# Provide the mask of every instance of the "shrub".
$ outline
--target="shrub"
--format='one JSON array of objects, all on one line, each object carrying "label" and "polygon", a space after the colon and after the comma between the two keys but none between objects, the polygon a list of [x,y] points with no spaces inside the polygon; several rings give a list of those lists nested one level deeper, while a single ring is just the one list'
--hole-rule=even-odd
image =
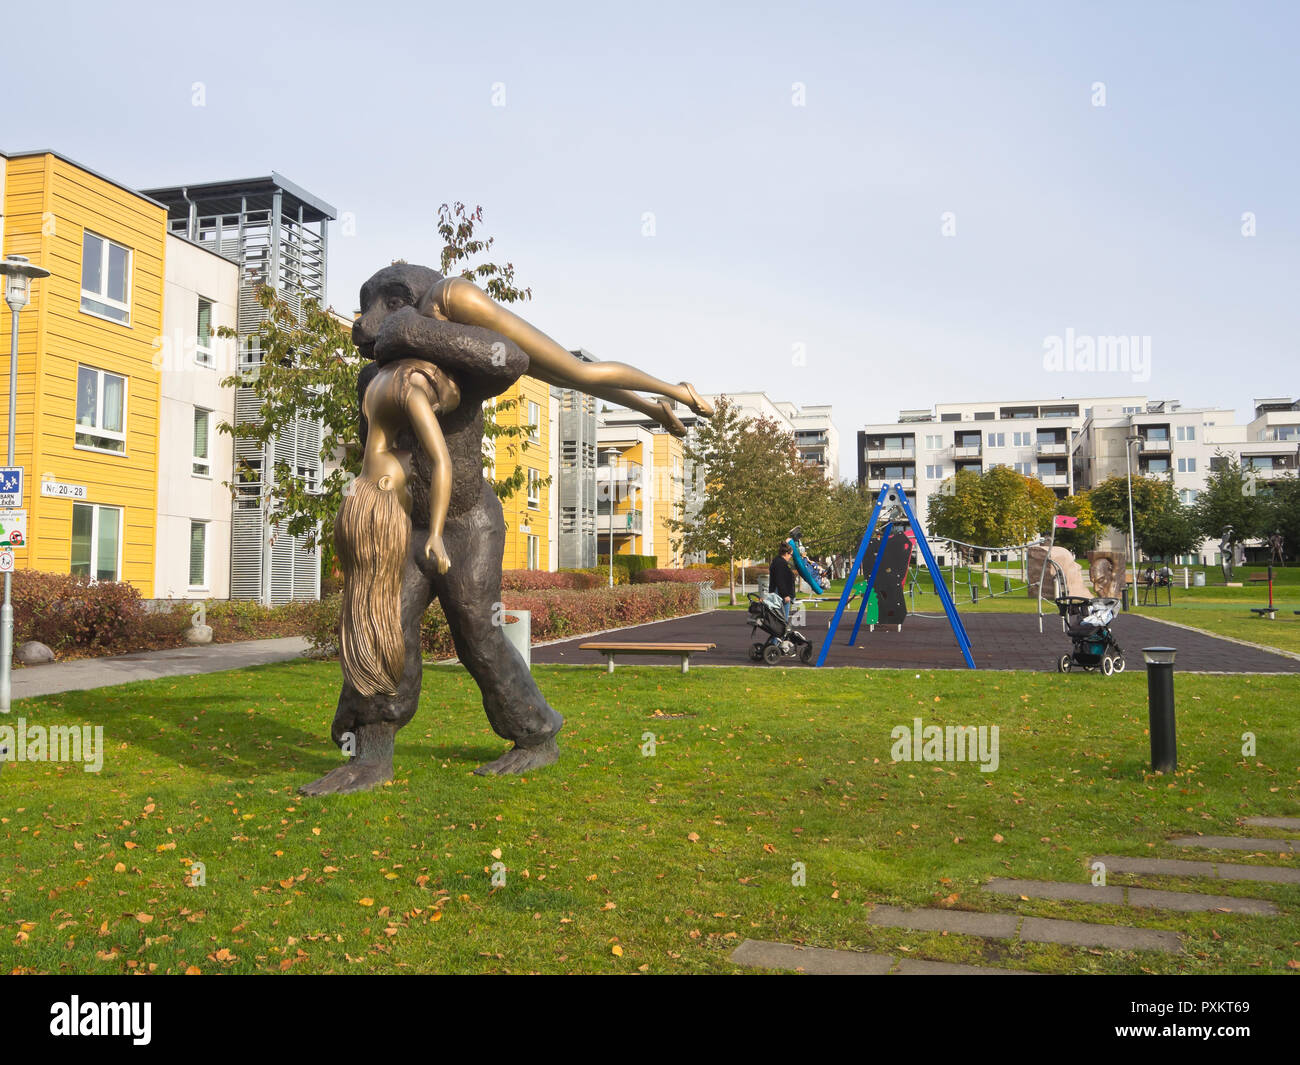
[{"label": "shrub", "polygon": [[125,582],[91,581],[86,577],[24,570],[13,573],[12,601],[14,610],[15,643],[37,639],[57,652],[70,649],[112,650],[138,642],[147,630],[144,603],[137,589]]},{"label": "shrub", "polygon": [[648,568],[636,572],[633,576],[633,584],[654,583],[690,583],[701,584],[713,581],[717,587],[716,575],[707,568],[689,569]]},{"label": "shrub", "polygon": [[509,570],[502,573],[502,591],[522,591],[556,589],[581,589],[597,587],[606,582],[590,571],[576,570],[553,572],[537,570]]},{"label": "shrub", "polygon": [[[695,584],[681,582],[594,589],[545,589],[503,592],[505,610],[528,610],[531,614],[531,636],[534,643],[695,613],[699,608],[698,590]],[[337,654],[340,596],[333,596],[310,605],[306,635],[317,653],[330,656]],[[447,657],[455,654],[454,644],[440,605],[435,601],[424,615],[421,634],[422,650],[429,657]]]}]

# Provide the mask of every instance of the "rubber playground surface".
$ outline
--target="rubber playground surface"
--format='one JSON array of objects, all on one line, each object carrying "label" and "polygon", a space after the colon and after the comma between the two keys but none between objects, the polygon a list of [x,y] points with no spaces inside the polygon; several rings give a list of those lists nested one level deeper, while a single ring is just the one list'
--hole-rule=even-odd
[{"label": "rubber playground surface", "polygon": [[[1300,659],[1164,623],[1148,616],[1124,612],[1111,627],[1124,652],[1128,670],[1144,670],[1141,648],[1148,646],[1171,646],[1177,649],[1176,669],[1181,672],[1260,673],[1300,673]],[[532,662],[604,665],[605,659],[599,652],[579,650],[579,644],[596,639],[648,643],[692,642],[715,643],[716,650],[692,656],[691,666],[743,665],[758,669],[775,668],[750,660],[751,632],[743,612],[720,610],[532,648]],[[855,612],[846,611],[825,665],[871,668],[966,669],[947,619],[910,615],[900,631],[893,625],[878,625],[870,632],[864,623],[855,646],[847,646]],[[971,613],[963,616],[977,669],[1055,670],[1059,658],[1070,651],[1070,641],[1062,632],[1058,615],[1044,616],[1041,636],[1037,615],[1021,613]],[[809,610],[803,632],[819,651],[826,635],[833,610]],[[616,668],[634,667],[638,664],[679,664],[679,656],[636,655],[617,658]],[[781,659],[780,667],[806,669],[794,658]]]}]

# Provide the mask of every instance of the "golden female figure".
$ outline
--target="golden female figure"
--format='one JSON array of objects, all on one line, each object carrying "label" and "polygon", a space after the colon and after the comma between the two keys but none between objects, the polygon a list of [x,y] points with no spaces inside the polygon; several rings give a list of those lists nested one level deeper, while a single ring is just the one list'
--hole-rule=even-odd
[{"label": "golden female figure", "polygon": [[454,411],[461,401],[458,386],[444,371],[424,360],[405,359],[383,365],[365,392],[363,410],[369,426],[360,475],[347,490],[335,524],[335,545],[343,577],[340,647],[343,673],[361,696],[396,695],[406,661],[400,614],[401,580],[410,542],[412,497],[408,487],[410,455],[396,448],[397,434],[409,425],[432,461],[429,525],[423,556],[439,573],[446,573],[452,564],[442,541],[452,486],[452,460],[436,416]]}]

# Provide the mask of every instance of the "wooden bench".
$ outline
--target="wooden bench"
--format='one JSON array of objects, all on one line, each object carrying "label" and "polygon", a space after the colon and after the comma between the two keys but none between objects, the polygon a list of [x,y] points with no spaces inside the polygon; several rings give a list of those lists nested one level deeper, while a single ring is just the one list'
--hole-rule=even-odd
[{"label": "wooden bench", "polygon": [[607,673],[614,673],[615,656],[620,654],[645,655],[679,655],[681,659],[681,673],[688,673],[691,654],[706,652],[715,649],[716,645],[712,643],[642,643],[620,642],[591,642],[580,645],[580,649],[596,651],[605,655],[607,660]]}]

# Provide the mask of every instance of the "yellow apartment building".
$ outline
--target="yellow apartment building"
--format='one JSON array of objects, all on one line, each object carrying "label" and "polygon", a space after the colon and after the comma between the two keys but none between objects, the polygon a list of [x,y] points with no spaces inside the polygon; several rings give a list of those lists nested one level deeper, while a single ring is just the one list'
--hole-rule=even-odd
[{"label": "yellow apartment building", "polygon": [[551,474],[550,388],[544,383],[525,375],[497,401],[514,401],[507,409],[498,409],[495,416],[499,425],[516,427],[529,426],[534,428],[525,448],[519,437],[496,437],[493,477],[500,479],[509,478],[521,464],[527,470],[525,486],[502,502],[506,529],[503,569],[549,569],[553,484],[543,484]]},{"label": "yellow apartment building", "polygon": [[[146,597],[153,596],[159,435],[160,369],[155,360],[162,332],[166,215],[164,207],[51,151],[40,151],[0,157],[0,204],[4,254],[23,254],[52,274],[33,284],[31,303],[21,312],[15,464],[25,470],[23,505],[28,513],[28,546],[15,552],[15,568],[79,574],[97,579],[129,581]],[[0,388],[0,418],[8,419],[8,387]],[[9,335],[9,308],[0,305],[0,330]]]}]

